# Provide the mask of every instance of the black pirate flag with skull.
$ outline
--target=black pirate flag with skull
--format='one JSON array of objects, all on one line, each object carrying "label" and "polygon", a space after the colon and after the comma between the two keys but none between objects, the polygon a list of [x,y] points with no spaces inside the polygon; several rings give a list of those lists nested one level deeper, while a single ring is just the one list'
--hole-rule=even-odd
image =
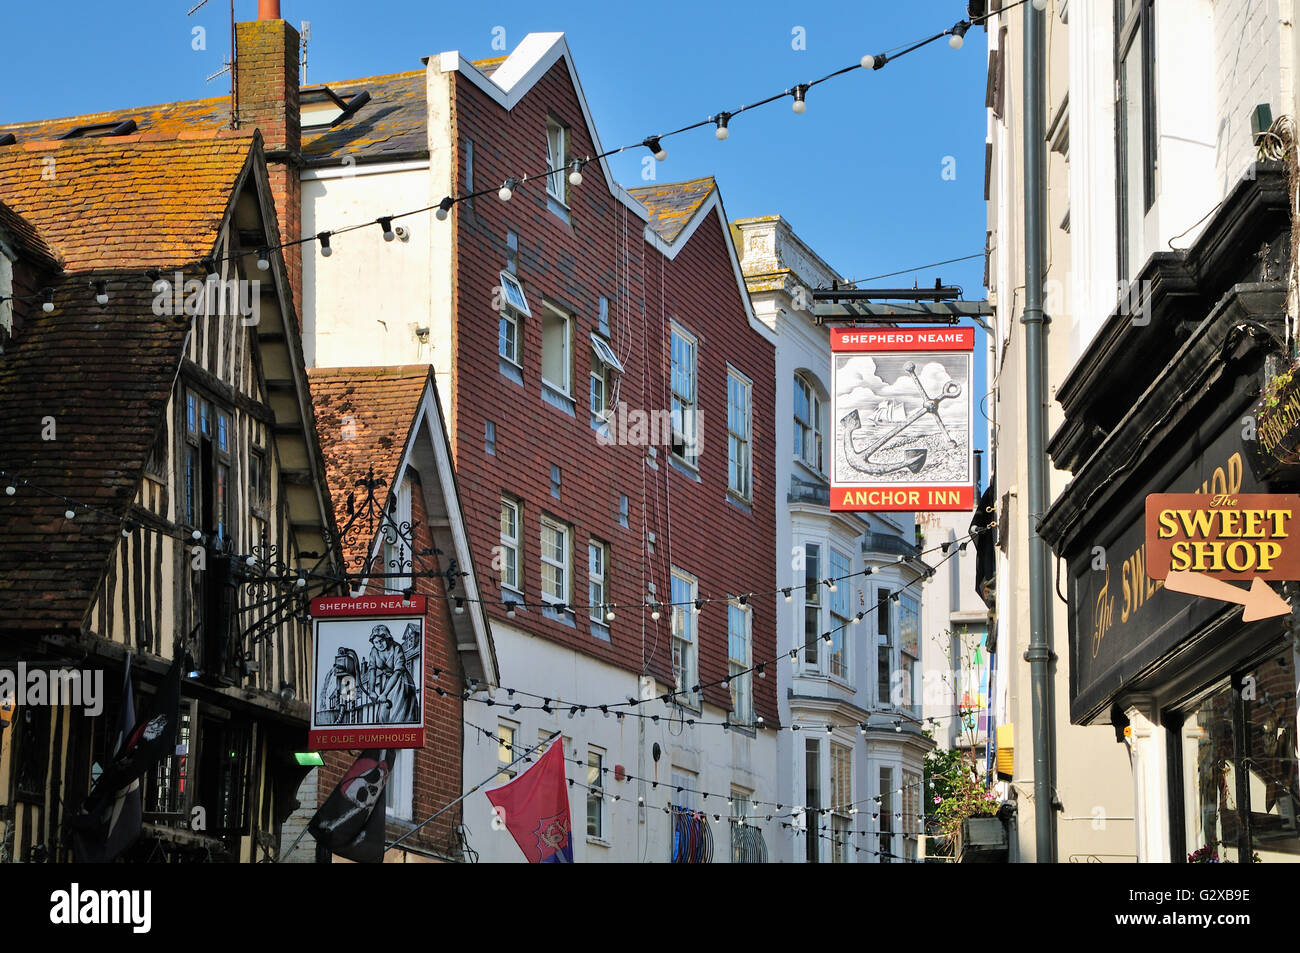
[{"label": "black pirate flag with skull", "polygon": [[363,751],[331,794],[309,822],[308,829],[315,839],[332,853],[356,862],[382,863],[384,851],[384,827],[386,815],[384,792],[392,770],[393,754],[392,749],[369,749]]}]

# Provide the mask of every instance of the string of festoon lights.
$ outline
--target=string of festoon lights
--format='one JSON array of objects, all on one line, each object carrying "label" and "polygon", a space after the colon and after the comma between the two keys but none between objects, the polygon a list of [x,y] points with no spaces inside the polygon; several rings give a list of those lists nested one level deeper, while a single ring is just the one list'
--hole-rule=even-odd
[{"label": "string of festoon lights", "polygon": [[[864,816],[876,821],[882,812],[862,810],[858,805],[870,803],[881,804],[885,795],[881,794],[842,804],[818,806],[789,805],[756,797],[752,794],[738,795],[733,791],[719,793],[625,772],[616,779],[620,782],[642,782],[651,786],[651,791],[663,787],[669,795],[664,807],[653,806],[667,813],[673,808],[672,795],[691,794],[699,796],[706,805],[711,798],[720,806],[725,805],[728,813],[716,812],[712,816],[716,822],[726,818],[746,822],[780,822],[788,824],[810,815],[837,814],[850,817]],[[529,745],[504,741],[495,731],[467,720],[466,727],[482,734],[485,738],[529,764],[534,760],[533,753],[546,745],[540,744]],[[599,794],[607,803],[628,803],[643,806],[648,803],[643,795],[633,797],[611,792],[607,785],[586,783],[566,776],[567,785]],[[925,786],[925,779],[891,788],[890,795],[901,797],[909,788]],[[591,767],[582,757],[564,758],[565,762],[590,771]],[[601,778],[607,777],[611,771],[609,765],[601,765]],[[903,820],[905,811],[892,811],[892,817]],[[930,814],[915,814],[919,824],[923,823]],[[736,806],[747,807],[753,811],[736,812]],[[698,813],[708,815],[708,809],[703,807]],[[863,830],[856,833],[875,833]],[[764,807],[776,809],[764,811]]]},{"label": "string of festoon lights", "polygon": [[[723,794],[624,773],[620,781],[648,783],[653,791],[662,786],[667,791],[663,805],[648,803],[644,795],[628,796],[611,792],[605,783],[593,784],[570,777],[566,774],[566,785],[596,795],[602,802],[612,805],[620,804],[661,811],[666,815],[688,815],[716,825],[727,823],[756,828],[762,823],[776,822],[796,835],[815,836],[856,852],[907,862],[920,862],[891,852],[877,850],[852,843],[855,835],[873,837],[901,835],[905,832],[891,829],[845,831],[838,832],[822,823],[816,831],[808,827],[808,816],[836,815],[848,819],[868,816],[855,805],[869,801],[882,802],[882,794],[851,804],[825,807],[794,807],[781,814],[786,805],[730,792]],[[478,732],[516,757],[515,752],[522,752],[523,763],[531,763],[535,752],[547,746],[548,742],[527,745],[505,742],[492,730],[467,721],[466,727]],[[673,803],[673,794],[692,794],[700,796],[704,804],[712,797],[727,809],[710,812],[706,806],[696,809]],[[591,768],[581,757],[562,759],[580,768]],[[890,793],[901,797],[906,789],[925,782],[910,783]],[[735,811],[737,801],[750,806],[755,813]],[[918,825],[924,825],[930,815],[920,814],[916,816]],[[759,809],[764,805],[775,806],[778,811],[765,813]],[[601,765],[602,779],[610,773],[608,765]],[[872,821],[879,819],[879,811],[868,814]],[[891,814],[896,819],[905,819],[902,811]]]},{"label": "string of festoon lights", "polygon": [[[875,574],[879,569],[869,566],[860,571],[772,589],[752,589],[737,595],[705,596],[677,602],[648,598],[640,602],[590,604],[469,597],[437,593],[421,593],[425,598],[446,600],[455,614],[462,614],[470,603],[504,607],[510,619],[519,610],[538,608],[556,611],[602,609],[607,622],[615,621],[618,611],[647,611],[652,621],[658,621],[664,612],[680,607],[698,615],[711,605],[735,603],[743,607],[758,599],[780,595],[789,604],[796,593],[822,587],[834,594],[842,582]],[[139,530],[187,543],[207,542],[209,537],[197,529],[175,531],[118,514],[99,506],[51,490],[10,470],[0,469],[0,486],[5,497],[14,497],[22,488],[65,504],[64,518],[71,521],[81,514],[93,514],[118,525],[124,538]],[[313,582],[353,585],[365,579],[376,592],[407,595],[415,593],[412,585],[388,586],[368,580],[398,576],[411,577],[413,572],[341,574],[305,568],[259,577],[259,582],[300,589]],[[995,526],[973,527],[966,535],[894,559],[893,565],[902,565],[938,551],[946,557],[887,598],[897,604],[900,593],[932,577],[939,564],[967,549],[969,543],[981,534],[995,530]],[[829,645],[835,633],[861,621],[883,601],[849,616],[846,622],[819,636]],[[766,666],[787,657],[797,662],[799,648],[755,664],[749,668],[763,678]],[[235,554],[235,559],[253,565],[262,562],[256,554]],[[995,507],[986,506],[986,515],[995,512]],[[678,693],[699,691],[699,686]]]},{"label": "string of festoon lights", "polygon": [[[880,53],[863,55],[860,60],[818,78],[799,83],[757,101],[714,113],[705,119],[591,155],[570,158],[564,165],[530,173],[508,175],[500,185],[458,195],[447,195],[435,204],[381,215],[373,219],[329,229],[221,257],[208,256],[179,268],[182,274],[197,266],[209,281],[220,281],[220,264],[237,261],[255,252],[258,270],[267,271],[271,267],[271,252],[316,242],[323,258],[333,255],[332,237],[377,226],[386,242],[395,241],[394,221],[432,211],[439,221],[445,221],[457,204],[495,193],[500,201],[508,203],[522,186],[556,175],[567,175],[568,183],[576,188],[582,184],[585,165],[625,152],[645,148],[660,162],[667,158],[664,140],[712,125],[717,140],[727,140],[732,119],[744,113],[789,98],[794,114],[806,113],[810,91],[822,84],[860,70],[876,71],[945,37],[954,50],[962,49],[968,29],[1030,2],[1040,12],[1046,8],[1046,0],[1019,0],[978,17],[961,19],[951,27],[909,44],[904,44]],[[0,297],[0,300],[40,300],[46,314],[55,311],[55,289],[49,286],[31,295]],[[89,282],[97,303],[106,306],[110,298],[106,281],[98,280]],[[163,280],[159,269],[148,269],[144,272],[157,282]]]},{"label": "string of festoon lights", "polygon": [[[613,715],[694,727],[703,726],[752,730],[826,731],[857,729],[862,735],[884,725],[872,725],[869,720],[855,723],[806,725],[798,722],[783,726],[768,726],[757,713],[753,722],[715,721],[690,715],[680,706],[666,714],[625,711],[657,700],[671,706],[681,696],[695,696],[714,682],[702,682],[639,699],[634,697],[606,702],[573,702],[515,687],[499,686],[498,691],[506,693],[506,701],[477,695],[486,688],[470,677],[465,691],[451,692],[440,684],[429,685],[441,697],[456,693],[465,701],[510,711],[535,710],[550,714],[567,709],[569,718],[597,711],[607,718]],[[916,560],[937,550],[945,555],[936,566],[850,617],[846,621],[819,634],[826,646],[833,646],[836,635],[847,631],[887,602],[898,603],[900,594],[932,577],[937,567],[966,549],[970,540],[994,527],[975,528],[965,536],[917,552]],[[66,505],[65,518],[73,520],[78,510],[117,519],[116,514],[46,489],[1,470],[0,481],[7,496],[15,496],[18,485],[56,498]],[[755,598],[780,594],[788,604],[796,591],[825,585],[833,594],[839,585],[857,577],[873,575],[874,566],[859,571],[802,585],[748,593],[733,600],[743,606]],[[280,576],[258,576],[258,582],[286,584],[295,589],[304,589],[313,581],[348,583],[356,581],[328,573],[305,570]],[[715,684],[726,689],[734,679],[753,674],[765,679],[767,667],[787,657],[797,666],[804,645],[727,674]],[[661,618],[661,610],[679,608],[699,615],[710,602],[733,602],[732,596],[721,599],[700,598],[680,603],[648,601],[634,608],[650,611],[652,620]],[[147,531],[192,544],[206,539],[197,529],[187,536],[128,519],[122,521],[121,534],[126,537],[137,531]],[[454,612],[463,613],[466,602],[505,605],[513,613],[513,603],[436,594],[426,596],[454,602]],[[259,565],[256,555],[237,555],[235,559],[250,568]],[[896,714],[891,719],[895,732],[903,732],[904,718]],[[967,717],[978,709],[966,708],[941,718]],[[460,677],[456,673],[435,668],[432,673],[435,680],[442,676]],[[520,695],[540,701],[537,705],[516,700]],[[899,555],[895,564],[901,564],[910,557]],[[573,606],[577,608],[606,608],[602,606]],[[612,607],[605,617],[612,621]],[[409,587],[400,591],[409,595]]]}]

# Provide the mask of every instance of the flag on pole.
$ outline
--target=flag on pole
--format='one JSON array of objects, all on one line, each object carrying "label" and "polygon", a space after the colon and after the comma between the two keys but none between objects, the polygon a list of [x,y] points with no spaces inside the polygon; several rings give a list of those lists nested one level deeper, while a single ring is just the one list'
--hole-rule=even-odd
[{"label": "flag on pole", "polygon": [[384,855],[386,810],[385,789],[392,772],[394,753],[393,749],[369,749],[363,751],[308,824],[308,830],[316,840],[331,852],[355,862],[381,863]]},{"label": "flag on pole", "polygon": [[572,837],[562,738],[557,738],[533,766],[506,784],[485,793],[498,815],[521,849],[530,863],[573,862]]},{"label": "flag on pole", "polygon": [[178,652],[154,700],[150,716],[141,722],[135,722],[129,663],[123,708],[121,742],[117,745],[113,758],[93,785],[83,805],[83,813],[68,819],[74,835],[74,847],[79,858],[93,862],[108,862],[133,842],[140,829],[140,809],[139,780],[161,761],[175,753],[179,718],[180,686],[183,655]]}]

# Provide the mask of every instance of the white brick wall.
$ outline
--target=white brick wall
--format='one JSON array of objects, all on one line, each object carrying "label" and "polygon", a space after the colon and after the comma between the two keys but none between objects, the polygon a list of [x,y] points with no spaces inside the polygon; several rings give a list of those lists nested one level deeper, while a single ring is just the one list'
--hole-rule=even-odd
[{"label": "white brick wall", "polygon": [[1214,61],[1216,84],[1216,174],[1221,198],[1244,173],[1257,154],[1251,135],[1250,115],[1257,103],[1269,103],[1275,118],[1290,111],[1290,104],[1282,101],[1282,76],[1281,27],[1278,0],[1214,0]]},{"label": "white brick wall", "polygon": [[[318,771],[313,769],[303,782],[296,795],[302,806],[290,816],[283,825],[281,839],[281,856],[305,829],[316,810],[318,802]],[[294,851],[286,858],[285,863],[313,863],[315,859],[316,841],[310,834],[305,834]]]}]

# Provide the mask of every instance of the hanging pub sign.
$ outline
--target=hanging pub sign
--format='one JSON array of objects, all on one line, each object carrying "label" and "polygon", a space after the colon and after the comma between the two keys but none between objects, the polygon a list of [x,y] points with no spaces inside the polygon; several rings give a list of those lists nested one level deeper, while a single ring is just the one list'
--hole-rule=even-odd
[{"label": "hanging pub sign", "polygon": [[830,506],[833,510],[880,511],[970,511],[974,505],[972,427],[972,372],[975,329],[971,328],[894,327],[831,329],[832,365],[832,413],[835,429],[832,451]]},{"label": "hanging pub sign", "polygon": [[309,750],[424,747],[425,680],[424,675],[424,622],[426,602],[425,596],[378,595],[351,597],[322,597],[312,600],[311,614],[314,628],[313,711],[308,743]]}]

